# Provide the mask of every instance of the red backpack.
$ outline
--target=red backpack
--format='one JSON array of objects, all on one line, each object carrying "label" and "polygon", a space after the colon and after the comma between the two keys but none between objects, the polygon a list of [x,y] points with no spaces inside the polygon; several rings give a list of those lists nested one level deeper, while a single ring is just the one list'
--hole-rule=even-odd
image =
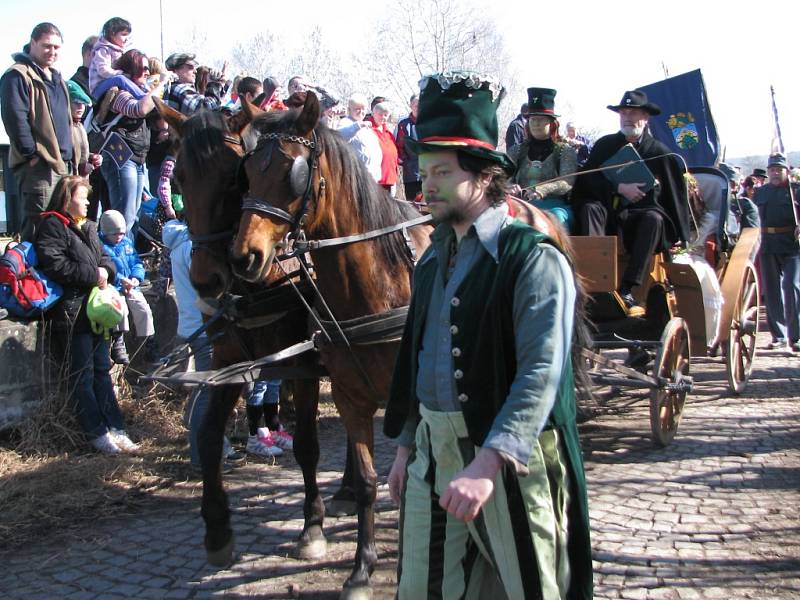
[{"label": "red backpack", "polygon": [[10,242],[0,260],[0,306],[4,307],[13,315],[24,318],[36,317],[44,312],[59,300],[63,293],[62,287],[39,272],[35,268],[38,262],[34,247],[29,241],[15,244]]}]

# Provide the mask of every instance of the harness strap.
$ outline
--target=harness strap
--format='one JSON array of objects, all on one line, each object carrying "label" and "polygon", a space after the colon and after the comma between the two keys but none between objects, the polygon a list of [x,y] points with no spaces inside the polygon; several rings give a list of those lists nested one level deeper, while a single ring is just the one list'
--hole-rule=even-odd
[{"label": "harness strap", "polygon": [[295,223],[295,218],[289,213],[277,207],[271,205],[261,198],[256,198],[249,195],[243,198],[242,205],[242,209],[265,214],[275,217],[291,225]]},{"label": "harness strap", "polygon": [[400,340],[404,328],[409,306],[404,306],[380,313],[368,315],[338,322],[342,333],[340,334],[333,321],[329,321],[317,318],[318,322],[322,325],[331,344],[336,345],[343,345],[346,339],[353,345],[366,345],[391,342]]},{"label": "harness strap", "polygon": [[430,222],[432,219],[432,215],[425,215],[408,221],[378,229],[362,233],[339,237],[320,240],[300,241],[295,244],[296,248],[301,251],[312,250],[335,246],[344,245],[376,238],[401,230]]}]

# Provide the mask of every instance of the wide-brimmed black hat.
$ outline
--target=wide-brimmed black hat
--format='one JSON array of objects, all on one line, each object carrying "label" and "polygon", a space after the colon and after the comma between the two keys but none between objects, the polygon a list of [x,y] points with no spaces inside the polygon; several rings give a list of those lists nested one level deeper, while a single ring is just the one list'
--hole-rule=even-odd
[{"label": "wide-brimmed black hat", "polygon": [[173,71],[188,63],[195,63],[196,54],[187,53],[173,53],[165,60],[165,66],[168,70]]},{"label": "wide-brimmed black hat", "polygon": [[505,94],[504,88],[497,82],[476,73],[467,71],[452,71],[424,77],[420,82],[419,108],[416,123],[417,140],[406,138],[406,147],[412,152],[419,154],[428,151],[457,150],[498,163],[507,173],[512,174],[516,168],[514,162],[504,153],[497,150],[498,131],[497,108]]},{"label": "wide-brimmed black hat", "polygon": [[651,115],[657,115],[661,113],[660,106],[648,101],[646,93],[640,90],[634,90],[632,91],[626,91],[618,105],[608,105],[607,108],[613,111],[617,112],[622,108],[639,108],[645,110]]},{"label": "wide-brimmed black hat", "polygon": [[528,99],[528,117],[535,116],[549,116],[555,118],[561,116],[554,113],[554,99],[557,93],[556,89],[535,87],[532,87],[527,89]]},{"label": "wide-brimmed black hat", "polygon": [[767,178],[767,172],[765,169],[761,168],[754,168],[752,173],[751,175],[752,177],[756,177]]}]

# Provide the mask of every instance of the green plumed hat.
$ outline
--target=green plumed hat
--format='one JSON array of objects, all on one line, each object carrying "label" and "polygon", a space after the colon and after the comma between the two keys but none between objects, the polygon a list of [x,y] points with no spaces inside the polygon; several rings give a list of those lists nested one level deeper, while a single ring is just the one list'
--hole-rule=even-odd
[{"label": "green plumed hat", "polygon": [[505,95],[505,89],[497,82],[473,72],[465,71],[449,71],[444,73],[427,76],[420,81],[419,109],[416,124],[417,139],[406,139],[406,146],[416,154],[433,151],[450,150],[459,150],[480,158],[488,159],[498,164],[511,175],[515,170],[515,164],[506,154],[497,150],[498,131],[497,108]]}]

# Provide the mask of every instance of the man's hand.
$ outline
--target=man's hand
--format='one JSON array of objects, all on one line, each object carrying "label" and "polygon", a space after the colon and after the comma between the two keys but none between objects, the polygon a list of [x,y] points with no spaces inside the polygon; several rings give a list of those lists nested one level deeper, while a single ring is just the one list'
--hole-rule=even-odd
[{"label": "man's hand", "polygon": [[395,459],[392,465],[388,478],[389,489],[391,498],[395,504],[399,505],[405,479],[406,467],[410,451],[409,447],[398,446]]},{"label": "man's hand", "polygon": [[455,476],[440,499],[440,506],[458,519],[467,522],[474,520],[482,508],[490,498],[494,490],[494,480],[502,465],[502,459],[496,450],[489,448],[482,448],[472,462],[463,470]]},{"label": "man's hand", "polygon": [[642,191],[641,186],[645,185],[644,183],[640,184],[636,183],[619,183],[617,192],[631,202],[636,202],[642,199],[646,194],[646,192]]}]

